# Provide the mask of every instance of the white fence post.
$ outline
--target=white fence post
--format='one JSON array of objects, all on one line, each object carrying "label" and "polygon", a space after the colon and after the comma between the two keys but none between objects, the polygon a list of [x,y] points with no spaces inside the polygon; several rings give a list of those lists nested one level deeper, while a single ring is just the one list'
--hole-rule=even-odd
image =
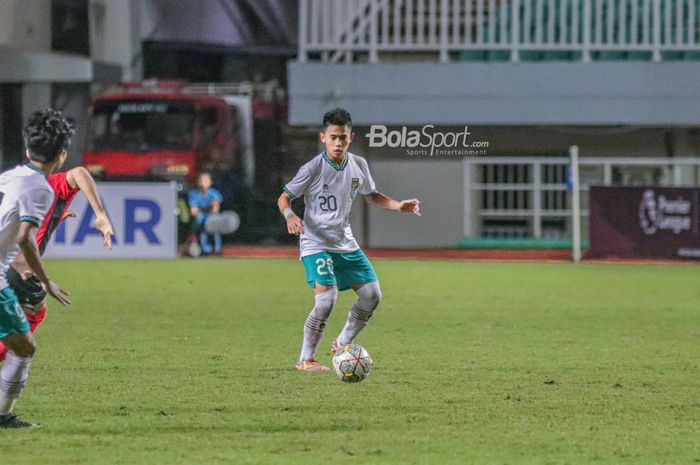
[{"label": "white fence post", "polygon": [[474,166],[465,158],[463,161],[463,181],[464,185],[463,194],[464,205],[463,232],[463,237],[468,237],[472,235],[474,231],[473,218],[473,198],[474,196],[472,188]]},{"label": "white fence post", "polygon": [[591,7],[590,0],[583,0],[584,5],[583,18],[583,40],[582,61],[587,63],[591,61],[590,45],[591,39],[591,29],[592,25],[591,16]]},{"label": "white fence post", "polygon": [[377,4],[374,0],[370,4],[370,39],[369,62],[375,64],[378,62],[377,40],[378,30],[378,15]]},{"label": "white fence post", "polygon": [[683,175],[682,177],[683,172],[682,167],[680,164],[675,164],[677,165],[673,165],[673,185],[676,187],[681,187],[683,183]]},{"label": "white fence post", "polygon": [[539,240],[542,236],[542,169],[542,164],[538,161],[531,163],[532,169],[532,209],[533,215],[532,219],[533,227],[533,237]]},{"label": "white fence post", "polygon": [[299,31],[298,58],[298,62],[305,63],[307,60],[307,52],[306,47],[308,39],[308,0],[301,0],[300,4],[299,15]]},{"label": "white fence post", "polygon": [[571,169],[570,169],[572,196],[572,258],[575,263],[581,262],[581,232],[580,217],[581,213],[580,204],[579,179],[579,151],[578,146],[570,146]]},{"label": "white fence post", "polygon": [[608,186],[612,185],[613,175],[612,163],[607,162],[609,163],[604,163],[603,167],[604,171],[604,179],[603,181],[604,185]]},{"label": "white fence post", "polygon": [[653,24],[652,29],[653,39],[653,62],[660,62],[661,60],[660,44],[661,34],[661,15],[660,0],[653,0]]},{"label": "white fence post", "polygon": [[[520,61],[519,55],[520,31],[520,9],[519,0],[512,0],[511,23],[511,62],[516,63]],[[526,28],[530,25],[526,25],[524,27]]]},{"label": "white fence post", "polygon": [[449,31],[448,26],[448,0],[441,0],[440,5],[441,10],[440,13],[440,44],[439,61],[442,63],[448,63],[448,51],[447,47],[448,43],[448,35]]}]

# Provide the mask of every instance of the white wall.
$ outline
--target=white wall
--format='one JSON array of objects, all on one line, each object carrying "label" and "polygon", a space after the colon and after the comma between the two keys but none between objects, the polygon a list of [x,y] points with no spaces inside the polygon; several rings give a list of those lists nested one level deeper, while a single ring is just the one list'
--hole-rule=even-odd
[{"label": "white wall", "polygon": [[[411,214],[393,212],[369,207],[368,235],[369,243],[361,245],[378,248],[445,247],[455,247],[462,237],[464,224],[463,167],[461,159],[453,160],[427,161],[403,160],[369,160],[371,171],[379,191],[398,200],[416,197],[421,201],[421,218]],[[360,240],[359,230],[353,222],[353,229]],[[360,209],[361,205],[355,205],[354,209]],[[355,221],[362,219],[356,217]]]},{"label": "white wall", "polygon": [[345,107],[353,114],[356,125],[383,124],[490,125],[526,126],[545,125],[596,125],[697,126],[700,116],[700,87],[696,81],[700,71],[700,62],[688,60],[657,63],[636,61],[580,62],[545,62],[499,63],[459,62],[442,64],[428,63],[331,64],[291,62],[288,67],[289,74],[290,122],[294,125],[314,125],[324,108]]},{"label": "white wall", "polygon": [[90,25],[90,38],[91,58],[96,61],[118,65],[122,67],[122,80],[137,80],[141,78],[142,63],[141,48],[141,39],[146,33],[144,29],[157,22],[157,15],[152,8],[152,2],[146,1],[124,0],[91,0],[89,5]]},{"label": "white wall", "polygon": [[232,45],[240,43],[243,38],[218,0],[91,0],[89,9],[91,29],[90,34],[91,58],[96,61],[120,65],[123,70],[122,79],[126,81],[143,79],[143,41],[154,40],[173,41],[205,42]]},{"label": "white wall", "polygon": [[41,83],[39,84],[24,84],[22,91],[22,121],[27,122],[31,114],[38,110],[45,108],[50,107],[52,102],[52,90],[50,84]]},{"label": "white wall", "polygon": [[45,51],[51,48],[51,0],[0,0],[0,47],[5,47],[24,50],[30,50]]},{"label": "white wall", "polygon": [[[226,11],[219,0],[151,0],[143,3],[150,3],[155,7],[159,7],[158,28],[152,30],[149,34],[153,40],[202,42],[215,43],[226,45],[235,45],[244,41],[244,31],[238,31],[232,23],[227,11],[234,10],[236,2],[229,1],[231,8]],[[244,23],[240,26],[247,27]]]}]

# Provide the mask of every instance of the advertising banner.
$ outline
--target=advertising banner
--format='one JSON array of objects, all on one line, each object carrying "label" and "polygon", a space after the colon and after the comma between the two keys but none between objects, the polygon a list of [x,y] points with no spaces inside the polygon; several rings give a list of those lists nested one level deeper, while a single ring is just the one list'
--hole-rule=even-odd
[{"label": "advertising banner", "polygon": [[589,200],[590,220],[590,247],[587,257],[612,257],[633,258],[646,257],[700,259],[700,188],[632,187],[591,186]]},{"label": "advertising banner", "polygon": [[83,194],[79,192],[69,208],[76,213],[77,217],[65,219],[56,230],[45,252],[45,257],[52,258],[175,258],[177,254],[177,218],[175,214],[177,199],[177,189],[175,183],[98,183],[98,190],[114,228],[113,246],[112,251],[103,246],[100,234],[94,227],[95,218],[93,211]]}]

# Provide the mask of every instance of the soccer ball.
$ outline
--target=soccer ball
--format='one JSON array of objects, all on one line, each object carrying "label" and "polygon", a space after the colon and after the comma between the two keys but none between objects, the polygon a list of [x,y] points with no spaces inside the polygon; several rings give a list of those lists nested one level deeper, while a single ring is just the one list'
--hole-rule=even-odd
[{"label": "soccer ball", "polygon": [[351,383],[363,381],[372,368],[373,362],[367,351],[362,346],[352,343],[343,346],[337,351],[333,358],[332,362],[334,370],[339,379],[345,382]]}]

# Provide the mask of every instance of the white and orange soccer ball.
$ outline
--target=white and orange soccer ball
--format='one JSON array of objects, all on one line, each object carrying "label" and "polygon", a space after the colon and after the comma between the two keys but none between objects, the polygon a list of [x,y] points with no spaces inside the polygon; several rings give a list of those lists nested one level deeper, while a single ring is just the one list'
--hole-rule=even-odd
[{"label": "white and orange soccer ball", "polygon": [[339,348],[333,357],[332,363],[334,371],[340,380],[350,383],[359,382],[365,379],[371,370],[373,362],[368,352],[362,346],[352,343],[343,346]]}]

